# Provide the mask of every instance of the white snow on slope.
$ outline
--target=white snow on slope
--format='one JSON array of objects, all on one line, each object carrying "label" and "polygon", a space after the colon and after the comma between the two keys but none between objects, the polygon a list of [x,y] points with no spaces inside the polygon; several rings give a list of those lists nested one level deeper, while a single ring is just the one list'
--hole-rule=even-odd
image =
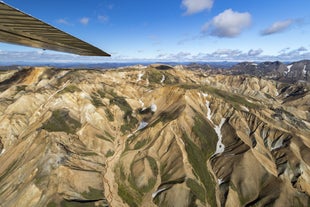
[{"label": "white snow on slope", "polygon": [[162,75],[162,79],[161,79],[160,83],[164,83],[165,79],[165,75]]},{"label": "white snow on slope", "polygon": [[270,149],[272,150],[280,148],[283,146],[283,141],[284,141],[282,137],[281,138],[280,137],[278,141],[277,139],[277,141],[273,147]]},{"label": "white snow on slope", "polygon": [[153,103],[151,106],[151,110],[152,112],[156,112],[157,110],[157,105]]},{"label": "white snow on slope", "polygon": [[140,99],[139,100],[139,101],[141,105],[142,110],[146,109],[145,108],[144,105],[145,105],[143,101]]},{"label": "white snow on slope", "polygon": [[136,81],[137,82],[141,81],[144,74],[145,73],[139,73]]},{"label": "white snow on slope", "polygon": [[148,124],[147,122],[142,121],[139,126],[137,130],[136,131],[140,130],[146,127]]},{"label": "white snow on slope", "polygon": [[244,111],[249,112],[249,108],[245,107],[247,106],[242,106],[241,104],[241,107]]},{"label": "white snow on slope", "polygon": [[[213,123],[212,119],[211,121],[212,116],[210,106],[210,102],[206,100],[206,106],[208,110],[207,115],[207,119],[208,117],[209,121]],[[203,97],[208,97],[208,94],[204,93],[201,93]]]},{"label": "white snow on slope", "polygon": [[220,186],[223,182],[224,183],[223,179],[218,179],[218,183]]},{"label": "white snow on slope", "polygon": [[211,119],[212,117],[210,106],[210,102],[208,101],[206,101],[206,107],[208,108],[207,117],[212,123],[213,123]]},{"label": "white snow on slope", "polygon": [[224,144],[222,142],[222,136],[221,129],[226,120],[226,118],[222,118],[220,123],[219,125],[214,127],[216,134],[217,132],[218,138],[218,139],[216,151],[214,154],[216,154],[224,152],[225,148]]},{"label": "white snow on slope", "polygon": [[162,188],[153,193],[152,192],[152,197],[153,199],[160,193],[168,189],[168,187],[164,188]]},{"label": "white snow on slope", "polygon": [[289,65],[287,66],[288,70],[283,73],[288,74],[290,72],[293,65]]},{"label": "white snow on slope", "polygon": [[204,97],[208,97],[208,94],[206,93],[202,93],[203,98]]},{"label": "white snow on slope", "polygon": [[139,125],[137,129],[133,132],[127,136],[127,138],[131,137],[138,131],[145,128],[148,124],[147,122],[143,121],[139,124]]},{"label": "white snow on slope", "polygon": [[[224,152],[225,148],[224,144],[222,142],[222,138],[221,129],[226,120],[226,118],[222,118],[220,124],[216,126],[212,120],[212,112],[210,106],[210,102],[208,101],[206,101],[206,107],[208,108],[207,117],[212,124],[214,125],[214,129],[218,137],[217,147],[216,148],[216,152],[213,154],[216,154]],[[205,97],[206,97],[209,95],[207,94],[201,94]]]},{"label": "white snow on slope", "polygon": [[303,73],[305,77],[307,73],[306,69],[307,65],[304,65],[303,72]]}]

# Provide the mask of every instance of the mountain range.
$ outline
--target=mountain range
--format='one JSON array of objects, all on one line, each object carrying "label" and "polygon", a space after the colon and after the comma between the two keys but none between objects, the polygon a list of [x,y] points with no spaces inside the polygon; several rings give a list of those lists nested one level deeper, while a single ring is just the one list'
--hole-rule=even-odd
[{"label": "mountain range", "polygon": [[305,60],[288,64],[277,62],[252,63],[246,62],[237,64],[229,68],[213,67],[207,64],[167,65],[160,64],[138,65],[107,70],[61,69],[50,67],[31,67],[3,69],[0,73],[0,206],[7,207],[15,206],[22,207],[92,206],[133,207],[160,207],[249,206],[310,206],[310,90],[309,75],[310,61]]}]

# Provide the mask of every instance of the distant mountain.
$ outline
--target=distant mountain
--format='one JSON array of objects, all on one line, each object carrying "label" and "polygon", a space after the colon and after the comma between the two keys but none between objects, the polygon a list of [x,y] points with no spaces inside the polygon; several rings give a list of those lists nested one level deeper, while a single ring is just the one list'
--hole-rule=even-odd
[{"label": "distant mountain", "polygon": [[245,74],[249,75],[258,76],[269,78],[276,80],[287,82],[291,82],[302,81],[310,82],[310,60],[301,60],[303,61],[294,62],[289,64],[285,64],[278,61],[274,62],[266,62],[258,63],[248,62],[244,62],[237,64],[225,72],[235,75]]},{"label": "distant mountain", "polygon": [[[191,70],[202,70],[207,71],[213,74],[221,74],[244,75],[248,75],[268,78],[284,82],[290,82],[303,81],[310,82],[310,60],[303,60],[298,62],[288,63],[283,63],[279,61],[271,62],[243,62],[239,63],[233,62],[166,62],[160,62],[155,64],[164,65],[169,65],[173,66],[182,65]],[[0,66],[0,70],[5,70],[12,69],[35,66],[38,67],[42,67],[46,66],[55,68],[68,69],[117,69],[129,67],[134,67],[140,65],[147,66],[155,63],[152,62],[106,62],[104,63],[37,63],[33,64],[29,63],[14,65],[6,65]]]},{"label": "distant mountain", "polygon": [[[178,65],[174,67],[167,65],[134,66],[110,70],[91,70],[57,69],[45,67],[32,67],[20,70],[0,71],[0,207],[66,207],[70,206],[107,207],[154,207],[158,206],[187,207],[223,206],[227,207],[244,206],[309,206],[310,202],[310,88],[307,82],[297,80],[308,77],[308,60],[287,65],[277,62],[267,62],[256,65],[252,63],[240,63],[230,70],[209,68],[201,69],[195,64],[195,70],[190,70],[190,66]],[[285,83],[281,80],[291,79],[295,83]],[[221,71],[228,74],[215,74]]]}]

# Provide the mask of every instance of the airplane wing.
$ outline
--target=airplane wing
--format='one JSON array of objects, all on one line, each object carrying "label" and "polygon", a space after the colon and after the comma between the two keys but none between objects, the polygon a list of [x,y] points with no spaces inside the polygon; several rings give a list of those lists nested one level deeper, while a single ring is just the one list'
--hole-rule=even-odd
[{"label": "airplane wing", "polygon": [[0,42],[10,43],[20,45],[52,50],[76,54],[84,56],[109,56],[111,55],[94,46],[60,30],[44,22],[37,19],[14,8],[6,4],[2,1],[0,1]]}]

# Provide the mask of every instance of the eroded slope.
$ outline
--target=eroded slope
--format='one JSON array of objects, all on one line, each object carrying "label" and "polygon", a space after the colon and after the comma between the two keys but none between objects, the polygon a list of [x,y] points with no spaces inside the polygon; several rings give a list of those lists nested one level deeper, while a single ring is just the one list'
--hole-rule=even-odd
[{"label": "eroded slope", "polygon": [[5,206],[184,206],[308,206],[310,202],[310,148],[310,109],[309,86],[304,83],[290,85],[255,77],[239,76],[209,75],[203,72],[185,70],[182,66],[164,67],[154,65],[147,67],[135,67],[109,71],[91,70],[59,70],[48,68],[32,68],[20,71],[1,72],[0,77],[0,153],[0,203]]}]

